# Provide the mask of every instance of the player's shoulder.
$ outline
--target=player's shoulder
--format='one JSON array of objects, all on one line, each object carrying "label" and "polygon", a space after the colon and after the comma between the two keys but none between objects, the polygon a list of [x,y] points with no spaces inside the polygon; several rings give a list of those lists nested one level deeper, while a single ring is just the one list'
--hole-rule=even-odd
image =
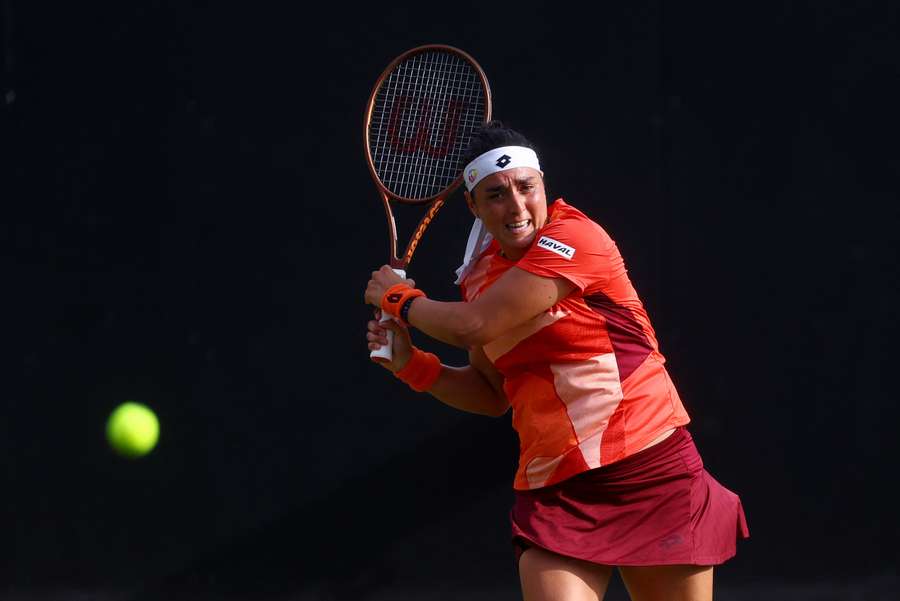
[{"label": "player's shoulder", "polygon": [[[567,203],[561,198],[555,201],[549,208],[548,222],[541,231],[537,244],[546,247],[553,242],[559,242],[569,245],[580,245],[595,249],[604,248],[613,244],[612,239],[601,225],[577,208]],[[546,238],[542,243],[541,238]]]}]

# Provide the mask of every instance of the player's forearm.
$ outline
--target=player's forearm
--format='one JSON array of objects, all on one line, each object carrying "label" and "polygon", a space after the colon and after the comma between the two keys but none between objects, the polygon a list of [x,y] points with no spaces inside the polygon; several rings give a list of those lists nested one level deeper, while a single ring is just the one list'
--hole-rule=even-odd
[{"label": "player's forearm", "polygon": [[444,302],[423,298],[417,298],[412,302],[408,315],[408,320],[411,325],[431,337],[451,345],[461,348],[469,349],[483,344],[487,325],[486,321],[472,304],[463,302]]},{"label": "player's forearm", "polygon": [[463,411],[495,417],[503,415],[508,409],[509,405],[508,401],[496,392],[478,370],[471,366],[459,367],[454,367],[443,365],[440,375],[428,392],[447,405]]}]

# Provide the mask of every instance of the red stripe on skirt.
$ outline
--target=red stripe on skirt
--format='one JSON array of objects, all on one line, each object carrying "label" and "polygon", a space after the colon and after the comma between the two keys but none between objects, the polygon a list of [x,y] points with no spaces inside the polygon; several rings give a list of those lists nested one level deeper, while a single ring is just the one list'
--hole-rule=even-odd
[{"label": "red stripe on skirt", "polygon": [[719,565],[736,554],[736,540],[750,537],[740,498],[716,481],[706,470],[690,434],[685,428],[678,428],[673,434],[661,442],[612,464],[582,473],[555,485],[532,490],[517,490],[511,513],[513,539],[517,561],[526,548],[533,545],[564,555],[606,565],[624,566],[683,565]]}]

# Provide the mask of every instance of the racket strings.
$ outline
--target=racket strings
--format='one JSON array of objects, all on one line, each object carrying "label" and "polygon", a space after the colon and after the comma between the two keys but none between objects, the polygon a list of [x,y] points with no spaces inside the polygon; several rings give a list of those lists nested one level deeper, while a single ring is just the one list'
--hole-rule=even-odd
[{"label": "racket strings", "polygon": [[434,197],[453,183],[460,174],[462,156],[476,127],[485,120],[486,91],[479,74],[470,62],[452,52],[436,50],[415,54],[398,64],[384,79],[375,97],[369,125],[369,143],[374,169],[384,185],[391,193],[403,198],[421,200]]}]

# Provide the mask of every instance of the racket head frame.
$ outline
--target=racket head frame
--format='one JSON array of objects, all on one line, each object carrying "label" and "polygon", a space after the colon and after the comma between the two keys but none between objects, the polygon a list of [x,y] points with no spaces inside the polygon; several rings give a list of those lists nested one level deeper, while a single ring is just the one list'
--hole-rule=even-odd
[{"label": "racket head frame", "polygon": [[[414,198],[397,194],[390,190],[381,179],[372,157],[371,132],[372,120],[378,94],[384,83],[400,64],[418,55],[428,52],[445,52],[456,56],[466,62],[477,76],[483,93],[483,117],[481,124],[490,121],[492,113],[492,100],[490,86],[484,71],[471,55],[455,47],[441,44],[430,44],[413,48],[401,54],[388,64],[376,81],[368,100],[364,116],[364,146],[366,161],[370,174],[382,198],[388,223],[391,244],[390,253],[390,265],[396,269],[406,269],[425,230],[443,204],[445,200],[462,182],[462,166],[459,166],[459,172],[451,183],[436,193],[423,198]],[[408,205],[428,206],[426,213],[421,219],[406,248],[402,257],[397,257],[397,229],[391,206],[392,202]]]}]

